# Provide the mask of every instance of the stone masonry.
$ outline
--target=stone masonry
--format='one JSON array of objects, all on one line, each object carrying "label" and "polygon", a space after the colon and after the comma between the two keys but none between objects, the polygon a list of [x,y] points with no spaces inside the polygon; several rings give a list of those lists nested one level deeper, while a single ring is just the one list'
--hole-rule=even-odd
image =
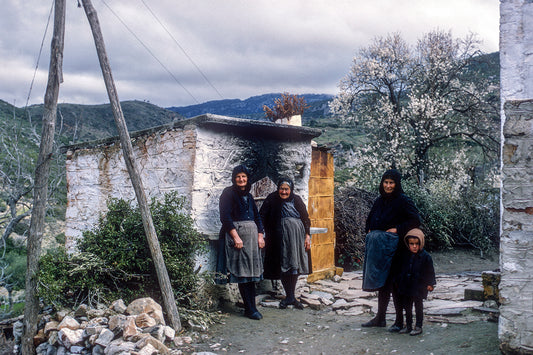
[{"label": "stone masonry", "polygon": [[[219,196],[224,188],[231,185],[231,174],[233,167],[239,164],[246,164],[252,172],[252,184],[266,177],[275,182],[281,174],[294,178],[296,192],[307,200],[312,151],[311,139],[319,135],[319,130],[260,121],[253,121],[208,114],[131,134],[135,154],[140,167],[142,178],[148,197],[158,197],[169,191],[177,191],[187,199],[187,206],[199,232],[211,239],[217,239],[220,226],[218,207]],[[72,251],[84,230],[89,230],[97,224],[99,216],[105,212],[108,198],[121,198],[135,202],[135,196],[124,161],[119,141],[115,138],[96,142],[92,142],[66,147],[67,195],[66,230],[67,248]],[[209,269],[213,269],[214,255],[212,251],[200,263]]]},{"label": "stone masonry", "polygon": [[500,53],[501,75],[502,127],[502,178],[500,259],[501,277],[499,294],[500,298],[499,338],[501,350],[505,353],[533,354],[533,257],[533,179],[533,0],[502,0],[500,4]]}]

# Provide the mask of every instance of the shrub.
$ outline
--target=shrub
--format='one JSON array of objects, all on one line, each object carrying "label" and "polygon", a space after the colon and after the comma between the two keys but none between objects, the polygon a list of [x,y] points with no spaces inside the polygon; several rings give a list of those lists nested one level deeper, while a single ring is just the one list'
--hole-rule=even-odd
[{"label": "shrub", "polygon": [[[158,280],[144,231],[139,209],[120,199],[113,199],[108,202],[108,212],[102,217],[94,230],[83,232],[83,238],[78,244],[79,251],[71,255],[60,249],[49,253],[41,259],[40,274],[40,294],[48,303],[59,303],[70,306],[82,302],[91,304],[97,302],[108,302],[118,298],[129,301],[137,297],[149,296],[161,301]],[[194,271],[194,256],[206,246],[206,242],[194,228],[192,219],[184,210],[185,199],[173,192],[165,195],[162,201],[152,200],[150,207],[157,235],[175,296],[181,305],[193,306],[191,296],[195,293],[198,277]]]},{"label": "shrub", "polygon": [[[497,247],[499,240],[499,199],[498,190],[488,187],[488,182],[479,186],[471,185],[462,186],[459,190],[451,185],[451,181],[437,180],[427,184],[424,188],[419,187],[417,183],[406,179],[401,183],[408,196],[412,198],[420,213],[422,221],[422,228],[426,235],[426,249],[433,250],[460,247],[473,248],[479,250],[481,254],[488,252]],[[363,262],[366,232],[364,230],[366,219],[377,194],[353,187],[344,187],[335,192],[335,224],[336,240],[335,255],[337,265],[349,270],[360,268]]]}]

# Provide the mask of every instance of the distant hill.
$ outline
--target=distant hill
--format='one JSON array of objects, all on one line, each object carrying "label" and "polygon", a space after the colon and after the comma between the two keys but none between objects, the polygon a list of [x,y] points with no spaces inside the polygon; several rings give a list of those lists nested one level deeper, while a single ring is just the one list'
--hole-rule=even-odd
[{"label": "distant hill", "polygon": [[[118,135],[110,104],[92,105],[68,104],[59,104],[56,126],[61,135],[64,144],[68,144],[76,142],[95,140]],[[184,118],[177,113],[143,101],[122,101],[121,105],[126,123],[129,131],[136,131],[169,123]],[[44,109],[43,105],[34,105],[27,108],[33,122],[40,123],[42,119]]]},{"label": "distant hill", "polygon": [[[260,120],[265,120],[263,108],[263,104],[272,107],[275,99],[281,97],[281,93],[270,93],[257,96],[254,96],[244,100],[236,99],[216,100],[194,105],[177,107],[168,107],[167,109],[178,113],[183,116],[188,118],[208,113],[223,115],[233,117],[246,118]],[[312,118],[323,117],[328,114],[328,103],[333,97],[332,95],[322,94],[306,94],[297,96],[303,97],[310,107],[304,112],[303,117],[304,122],[308,119]]]}]

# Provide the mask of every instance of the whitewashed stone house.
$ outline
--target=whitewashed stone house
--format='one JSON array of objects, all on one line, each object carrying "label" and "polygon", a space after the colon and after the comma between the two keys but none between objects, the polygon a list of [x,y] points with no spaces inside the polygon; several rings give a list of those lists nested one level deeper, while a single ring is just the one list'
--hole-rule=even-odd
[{"label": "whitewashed stone house", "polygon": [[[246,164],[252,172],[252,184],[261,180],[260,185],[267,187],[263,194],[273,191],[273,183],[281,175],[291,176],[295,183],[295,191],[307,201],[312,153],[311,140],[320,134],[320,130],[261,121],[255,121],[208,114],[146,130],[132,133],[131,138],[148,198],[156,197],[170,191],[177,191],[187,199],[188,207],[199,232],[212,240],[217,239],[220,226],[218,207],[219,196],[225,187],[231,185],[231,174],[233,167],[239,164]],[[67,201],[66,222],[66,248],[73,251],[83,231],[92,229],[97,223],[99,217],[106,209],[108,198],[121,198],[136,203],[134,191],[126,168],[118,137],[105,140],[74,145],[66,147]],[[215,256],[213,251],[201,263],[208,269],[214,269]],[[256,196],[261,193],[260,189],[256,189]]]}]

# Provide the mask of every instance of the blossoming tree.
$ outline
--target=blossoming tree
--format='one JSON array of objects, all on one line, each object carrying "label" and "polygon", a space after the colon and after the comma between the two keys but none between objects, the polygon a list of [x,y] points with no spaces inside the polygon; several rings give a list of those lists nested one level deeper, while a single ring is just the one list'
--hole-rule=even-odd
[{"label": "blossoming tree", "polygon": [[[473,34],[461,39],[455,39],[450,32],[436,30],[425,35],[412,47],[398,34],[390,34],[385,37],[378,37],[367,47],[360,50],[354,59],[349,72],[340,82],[340,91],[330,105],[332,112],[346,122],[352,122],[368,133],[367,144],[354,153],[355,177],[368,181],[388,167],[401,167],[404,173],[415,175],[420,186],[428,179],[441,177],[452,172],[467,177],[467,159],[460,158],[462,150],[475,148],[491,160],[498,156],[498,116],[499,104],[497,78],[488,78],[479,74],[481,54],[478,41]],[[445,147],[453,147],[457,164],[451,165],[450,155],[445,157],[446,161],[440,161],[435,153]]]}]

